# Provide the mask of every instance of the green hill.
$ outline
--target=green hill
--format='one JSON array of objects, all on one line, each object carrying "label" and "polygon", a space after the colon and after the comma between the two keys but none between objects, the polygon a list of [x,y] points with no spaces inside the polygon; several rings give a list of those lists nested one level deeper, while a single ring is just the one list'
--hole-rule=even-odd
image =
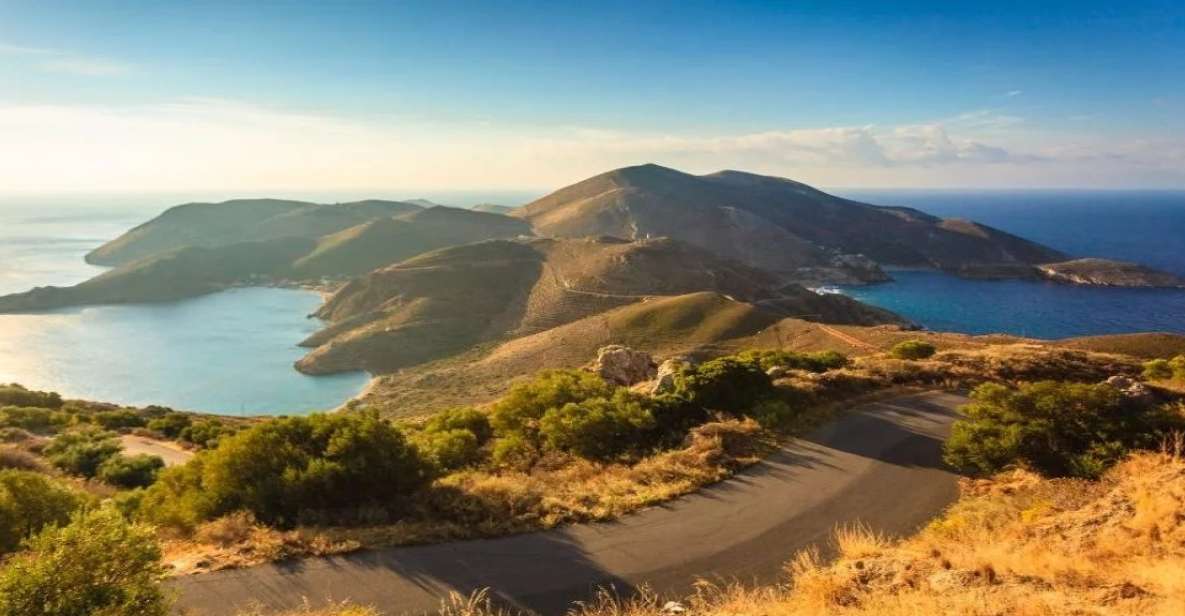
[{"label": "green hill", "polygon": [[235,283],[287,276],[293,261],[313,248],[314,240],[304,238],[281,238],[258,242],[248,242],[214,248],[187,246],[126,264],[72,287],[40,287],[27,292],[0,297],[0,312],[21,312],[79,305],[134,303],[177,300],[223,289]]},{"label": "green hill", "polygon": [[216,247],[245,242],[290,237],[317,238],[373,220],[395,216],[419,210],[419,206],[401,202],[371,200],[329,205],[270,199],[242,199],[216,203],[192,203],[176,206],[94,250],[86,256],[87,262],[98,265],[116,266],[187,246]]}]

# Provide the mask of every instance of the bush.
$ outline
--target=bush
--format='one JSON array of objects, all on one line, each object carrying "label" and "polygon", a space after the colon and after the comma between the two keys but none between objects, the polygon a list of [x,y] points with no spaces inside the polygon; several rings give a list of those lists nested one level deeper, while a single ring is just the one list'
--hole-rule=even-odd
[{"label": "bush", "polygon": [[200,420],[191,423],[187,426],[181,429],[177,436],[181,440],[197,445],[202,448],[215,448],[222,438],[234,434],[235,430],[215,420]]},{"label": "bush", "polygon": [[983,384],[972,392],[972,403],[961,408],[964,418],[955,423],[945,447],[945,459],[955,467],[975,473],[993,473],[1013,465],[1022,465],[1052,476],[1096,477],[1130,450],[1158,447],[1167,431],[1182,428],[1182,417],[1164,409],[1136,401],[1111,386],[1044,381],[1013,389],[997,384]]},{"label": "bush", "polygon": [[528,467],[538,458],[539,454],[537,447],[521,434],[510,434],[497,438],[494,442],[491,454],[492,463],[500,467],[522,469]]},{"label": "bush", "polygon": [[415,437],[414,442],[421,455],[438,473],[442,473],[462,468],[476,463],[480,457],[480,444],[473,432],[465,429],[443,429],[422,432]]},{"label": "bush", "polygon": [[725,357],[706,362],[696,367],[686,369],[676,379],[676,392],[692,403],[713,410],[740,412],[748,409],[759,400],[769,396],[774,391],[771,380],[756,362],[740,360],[734,357]]},{"label": "bush", "polygon": [[116,509],[107,507],[91,511],[75,513],[65,527],[48,527],[29,542],[27,552],[15,556],[0,571],[0,613],[9,616],[166,616],[170,609],[159,584],[165,574],[160,562],[161,555],[154,532],[149,527],[128,523]]},{"label": "bush", "polygon": [[442,411],[432,416],[425,424],[423,430],[429,432],[446,432],[456,430],[464,430],[472,433],[479,443],[485,443],[492,436],[492,429],[488,415],[476,409],[464,407]]},{"label": "bush", "polygon": [[787,401],[777,398],[768,398],[758,402],[745,414],[752,418],[766,428],[776,428],[787,424],[796,414],[793,408]]},{"label": "bush", "polygon": [[24,407],[8,406],[0,409],[0,426],[12,428],[18,428],[32,432],[45,433],[53,431],[61,427],[63,418],[52,410],[36,407]]},{"label": "bush", "polygon": [[109,484],[128,489],[146,487],[152,484],[160,470],[164,468],[164,462],[159,456],[144,454],[129,456],[117,454],[109,458],[98,467],[97,478]]},{"label": "bush", "polygon": [[540,424],[540,433],[547,446],[560,451],[570,452],[585,458],[600,459],[609,459],[640,447],[648,434],[655,426],[655,420],[641,398],[625,389],[620,389],[610,398],[597,397],[579,402],[571,402],[561,407],[549,409],[542,418]]},{"label": "bush", "polygon": [[842,368],[848,364],[848,358],[840,353],[833,351],[809,352],[804,353],[780,350],[750,350],[739,353],[736,357],[742,361],[755,362],[765,371],[778,366],[819,373],[834,369]]},{"label": "bush", "polygon": [[928,358],[934,355],[936,351],[935,346],[928,342],[920,340],[908,340],[899,343],[892,347],[890,354],[895,358],[907,360],[919,360]]},{"label": "bush", "polygon": [[189,416],[181,413],[169,412],[149,421],[146,427],[151,430],[155,431],[169,438],[175,439],[179,437],[184,429],[189,428],[193,422]]},{"label": "bush", "polygon": [[426,482],[429,470],[400,431],[373,413],[325,414],[271,420],[242,431],[221,441],[217,448],[206,452],[185,466],[191,469],[163,472],[145,496],[146,514],[159,521],[187,525],[238,510],[248,510],[265,523],[292,525],[302,512],[328,513],[365,507],[390,507]]},{"label": "bush", "polygon": [[81,506],[84,500],[79,495],[59,482],[38,473],[19,470],[1,470],[0,475],[0,555],[17,549],[23,540],[37,533],[45,526],[66,524],[73,512]]},{"label": "bush", "polygon": [[140,427],[144,427],[146,423],[145,419],[135,412],[127,409],[120,409],[118,410],[98,412],[93,415],[93,422],[105,429],[110,430],[115,430]]},{"label": "bush", "polygon": [[542,372],[530,381],[516,384],[493,407],[489,420],[498,435],[522,434],[531,440],[535,439],[539,421],[549,409],[561,407],[568,403],[579,402],[592,398],[613,396],[614,387],[593,373],[571,370],[553,370]]},{"label": "bush", "polygon": [[55,393],[29,390],[17,384],[0,385],[0,406],[10,406],[33,407],[51,409],[57,409],[61,407],[63,402],[59,394]]},{"label": "bush", "polygon": [[1144,378],[1148,380],[1171,380],[1185,381],[1185,355],[1179,355],[1169,360],[1163,359],[1155,359],[1144,364]]},{"label": "bush", "polygon": [[45,449],[45,454],[52,464],[66,472],[91,478],[95,476],[99,468],[106,460],[119,453],[122,448],[113,433],[89,428],[58,435]]}]

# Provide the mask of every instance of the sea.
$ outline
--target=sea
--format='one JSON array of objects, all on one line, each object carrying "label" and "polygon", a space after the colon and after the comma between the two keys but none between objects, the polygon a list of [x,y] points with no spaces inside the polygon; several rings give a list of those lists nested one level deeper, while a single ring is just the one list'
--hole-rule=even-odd
[{"label": "sea", "polygon": [[[135,405],[157,404],[182,409],[235,415],[298,414],[334,408],[363,389],[370,377],[364,372],[312,377],[295,371],[292,364],[307,351],[296,344],[323,325],[309,316],[323,300],[317,293],[287,289],[235,289],[181,301],[155,304],[82,307],[19,315],[0,315],[0,382],[15,382],[73,397]],[[971,333],[1003,332],[1042,338],[1142,331],[1185,332],[1185,290],[1088,288],[1029,281],[973,281],[925,271],[892,271],[893,283],[837,289],[844,294],[892,310],[930,329]],[[970,218],[1075,254],[1129,260],[1185,275],[1185,191],[992,191],[836,190],[841,196],[884,205],[907,205],[941,216]],[[187,197],[145,196],[127,197],[0,197],[0,294],[24,291],[35,286],[75,284],[103,271],[82,261],[86,252]],[[452,201],[516,203],[511,195],[452,195]]]},{"label": "sea", "polygon": [[[889,309],[929,329],[979,334],[1000,332],[1045,339],[1146,331],[1185,333],[1185,289],[1127,289],[1074,286],[1036,281],[972,281],[930,271],[891,271],[894,282],[860,287],[840,287],[842,292],[854,298]],[[845,197],[881,205],[907,205],[939,216],[968,218],[1056,248],[1075,256],[1092,256],[1138,262],[1185,277],[1185,191],[1005,191],[863,190],[835,191]]]}]

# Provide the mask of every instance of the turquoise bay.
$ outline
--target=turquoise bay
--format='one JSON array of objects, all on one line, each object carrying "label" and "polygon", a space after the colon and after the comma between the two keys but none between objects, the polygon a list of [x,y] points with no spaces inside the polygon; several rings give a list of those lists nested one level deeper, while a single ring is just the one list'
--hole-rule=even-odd
[{"label": "turquoise bay", "polygon": [[[0,382],[17,382],[29,387],[58,391],[65,396],[134,405],[160,404],[181,409],[239,415],[293,414],[332,409],[359,392],[370,378],[364,372],[312,378],[296,371],[292,364],[306,352],[296,345],[323,324],[307,317],[322,301],[317,293],[292,289],[251,288],[234,289],[188,300],[157,304],[83,307],[35,314],[0,315]],[[86,209],[54,206],[16,209],[0,207],[0,294],[22,291],[34,286],[73,284],[103,271],[82,261],[86,252],[152,215],[148,209],[98,215]],[[57,214],[46,218],[45,210]]]},{"label": "turquoise bay", "polygon": [[293,370],[293,364],[305,351],[296,344],[321,326],[319,322],[306,317],[321,301],[317,293],[289,289],[243,288],[171,303],[77,308],[27,315],[0,315],[0,382],[19,382],[29,387],[58,391],[66,396],[135,405],[158,404],[183,409],[238,415],[303,413],[334,408],[363,388],[369,377],[363,372],[313,378]]}]

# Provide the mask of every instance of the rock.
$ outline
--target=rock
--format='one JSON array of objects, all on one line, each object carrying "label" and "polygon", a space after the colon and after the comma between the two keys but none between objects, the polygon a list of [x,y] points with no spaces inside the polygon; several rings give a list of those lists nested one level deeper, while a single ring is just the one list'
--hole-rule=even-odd
[{"label": "rock", "polygon": [[599,349],[595,365],[594,371],[607,381],[620,385],[627,386],[654,378],[656,374],[656,366],[651,356],[643,351],[638,351],[622,345],[610,345]]},{"label": "rock", "polygon": [[664,604],[661,610],[662,614],[681,614],[686,612],[687,608],[679,602],[673,601],[669,601]]},{"label": "rock", "polygon": [[773,366],[765,372],[772,379],[776,379],[781,378],[787,375],[789,371],[788,367],[782,366]]},{"label": "rock", "polygon": [[1118,375],[1107,378],[1105,383],[1119,390],[1125,395],[1131,398],[1139,400],[1147,400],[1153,397],[1152,391],[1143,383],[1129,377],[1121,375]]},{"label": "rock", "polygon": [[674,392],[676,383],[676,375],[684,368],[691,364],[682,358],[671,358],[666,360],[658,367],[655,382],[650,393],[654,395]]}]

